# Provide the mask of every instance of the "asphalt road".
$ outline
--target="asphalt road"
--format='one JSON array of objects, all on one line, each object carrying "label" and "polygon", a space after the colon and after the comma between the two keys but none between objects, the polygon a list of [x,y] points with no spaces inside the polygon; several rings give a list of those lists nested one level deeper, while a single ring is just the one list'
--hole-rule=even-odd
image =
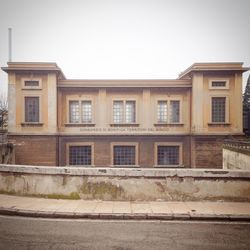
[{"label": "asphalt road", "polygon": [[118,250],[141,249],[145,250],[148,249],[152,250],[157,249],[207,249],[211,250],[222,249],[250,249],[250,223],[209,222],[179,221],[118,221],[96,220],[78,220],[56,219],[44,219],[17,217],[0,216],[0,250],[16,249],[20,250],[25,249],[35,250],[58,249],[114,249]]}]

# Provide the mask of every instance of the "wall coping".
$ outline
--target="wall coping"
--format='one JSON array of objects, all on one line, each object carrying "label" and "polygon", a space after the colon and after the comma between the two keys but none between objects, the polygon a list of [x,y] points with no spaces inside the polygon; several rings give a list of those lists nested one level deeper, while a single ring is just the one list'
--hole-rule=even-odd
[{"label": "wall coping", "polygon": [[122,168],[92,167],[94,168],[86,167],[85,168],[79,167],[67,167],[45,166],[14,165],[0,164],[0,172],[5,173],[35,174],[46,175],[58,175],[81,176],[101,176],[134,177],[145,177],[150,178],[163,177],[183,177],[206,178],[233,178],[250,179],[250,170],[234,170],[212,169],[175,169],[143,168]]}]

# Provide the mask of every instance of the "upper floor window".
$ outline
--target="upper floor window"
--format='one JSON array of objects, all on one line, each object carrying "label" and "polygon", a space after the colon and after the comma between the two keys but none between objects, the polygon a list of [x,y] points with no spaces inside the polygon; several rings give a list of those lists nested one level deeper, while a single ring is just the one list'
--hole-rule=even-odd
[{"label": "upper floor window", "polygon": [[168,100],[170,101],[164,100],[160,100],[157,104],[157,122],[160,123],[179,123],[180,121],[180,101],[178,100]]},{"label": "upper floor window", "polygon": [[42,89],[42,80],[39,78],[25,78],[27,79],[22,79],[22,89]]},{"label": "upper floor window", "polygon": [[219,123],[225,123],[226,121],[226,97],[212,97],[212,122]]},{"label": "upper floor window", "polygon": [[24,86],[27,87],[38,87],[39,85],[39,81],[33,80],[28,80],[24,81]]},{"label": "upper floor window", "polygon": [[113,119],[114,123],[128,123],[128,124],[137,122],[136,121],[136,105],[135,101],[114,101],[113,104]]},{"label": "upper floor window", "polygon": [[69,122],[72,123],[92,123],[92,102],[90,101],[69,101]]},{"label": "upper floor window", "polygon": [[39,97],[25,97],[25,122],[39,122]]},{"label": "upper floor window", "polygon": [[216,79],[214,80],[210,80],[209,83],[209,89],[216,89],[214,90],[218,89],[216,90],[221,89],[228,89],[229,87],[229,80],[220,79]]}]

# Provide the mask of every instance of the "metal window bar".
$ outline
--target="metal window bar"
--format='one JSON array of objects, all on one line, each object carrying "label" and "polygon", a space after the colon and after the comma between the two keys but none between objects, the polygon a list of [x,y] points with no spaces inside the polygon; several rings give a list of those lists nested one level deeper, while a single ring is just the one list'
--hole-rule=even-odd
[{"label": "metal window bar", "polygon": [[114,146],[114,165],[135,165],[135,146]]},{"label": "metal window bar", "polygon": [[179,163],[179,146],[158,146],[157,151],[157,164],[160,165],[178,165]]},{"label": "metal window bar", "polygon": [[69,164],[72,165],[91,165],[91,146],[70,146],[69,149]]},{"label": "metal window bar", "polygon": [[212,122],[225,122],[226,100],[226,98],[224,97],[213,97],[212,100]]},{"label": "metal window bar", "polygon": [[39,97],[25,97],[25,122],[39,122]]}]

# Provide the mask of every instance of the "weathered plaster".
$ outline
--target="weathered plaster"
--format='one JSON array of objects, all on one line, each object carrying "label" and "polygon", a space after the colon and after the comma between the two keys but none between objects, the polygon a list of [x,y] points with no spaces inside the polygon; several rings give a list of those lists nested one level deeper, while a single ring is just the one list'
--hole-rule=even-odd
[{"label": "weathered plaster", "polygon": [[147,201],[151,200],[182,201],[211,200],[240,201],[250,201],[250,171],[233,171],[213,170],[211,171],[198,169],[192,170],[169,169],[167,170],[143,169],[139,170],[133,169],[115,169],[109,168],[105,169],[97,168],[77,168],[55,167],[39,167],[0,165],[0,193],[4,193],[33,196],[66,198],[71,199],[90,199],[113,200],[136,200]]}]

